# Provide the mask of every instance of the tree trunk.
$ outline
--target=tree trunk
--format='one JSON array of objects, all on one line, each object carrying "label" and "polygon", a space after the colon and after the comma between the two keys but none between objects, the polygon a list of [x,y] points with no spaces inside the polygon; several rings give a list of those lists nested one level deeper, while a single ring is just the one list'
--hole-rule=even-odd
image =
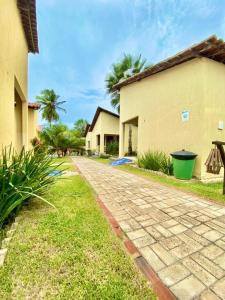
[{"label": "tree trunk", "polygon": [[131,156],[133,151],[132,150],[132,127],[130,124],[129,128],[129,132],[128,145],[128,155]]}]

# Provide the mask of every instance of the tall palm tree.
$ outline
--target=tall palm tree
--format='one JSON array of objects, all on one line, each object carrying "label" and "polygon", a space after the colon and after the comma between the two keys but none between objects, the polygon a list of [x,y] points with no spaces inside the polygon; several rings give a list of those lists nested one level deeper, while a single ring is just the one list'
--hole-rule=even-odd
[{"label": "tall palm tree", "polygon": [[80,118],[82,119],[78,119],[74,124],[74,129],[79,133],[81,137],[84,137],[86,128],[88,124],[87,120]]},{"label": "tall palm tree", "polygon": [[60,96],[56,94],[54,90],[52,89],[46,89],[40,92],[42,93],[38,96],[36,96],[37,102],[41,105],[42,117],[44,119],[48,121],[51,127],[52,121],[58,121],[59,119],[59,115],[58,111],[62,111],[66,112],[66,110],[60,106],[66,102],[67,101],[59,101]]},{"label": "tall palm tree", "polygon": [[120,62],[112,64],[112,69],[111,73],[108,74],[105,81],[106,85],[107,93],[110,94],[111,98],[111,105],[119,111],[120,109],[120,96],[118,91],[112,91],[113,86],[118,83],[138,73],[147,68],[146,63],[146,59],[142,59],[142,58],[140,54],[137,58],[129,54],[124,54],[124,56]]}]

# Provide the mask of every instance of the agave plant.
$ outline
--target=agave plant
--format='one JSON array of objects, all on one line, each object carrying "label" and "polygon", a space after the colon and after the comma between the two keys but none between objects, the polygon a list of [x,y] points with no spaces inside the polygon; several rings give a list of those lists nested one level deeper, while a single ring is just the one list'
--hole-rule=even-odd
[{"label": "agave plant", "polygon": [[2,153],[0,156],[0,228],[4,224],[5,220],[9,217],[11,213],[17,210],[28,200],[33,197],[36,197],[52,206],[54,206],[41,196],[46,190],[48,186],[53,184],[56,179],[56,176],[49,176],[50,172],[57,169],[58,166],[53,166],[52,162],[52,158],[43,153],[34,153],[34,151],[25,151],[23,148],[19,154],[15,153],[11,146],[8,148],[3,148]]}]

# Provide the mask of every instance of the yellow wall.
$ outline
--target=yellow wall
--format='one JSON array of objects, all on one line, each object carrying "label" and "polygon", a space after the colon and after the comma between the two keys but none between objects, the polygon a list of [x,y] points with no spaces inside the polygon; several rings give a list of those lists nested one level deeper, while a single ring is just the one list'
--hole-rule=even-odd
[{"label": "yellow wall", "polygon": [[27,99],[27,69],[28,49],[24,33],[16,0],[0,0],[0,35],[1,39],[0,56],[0,145],[8,145],[12,143],[16,148],[20,144],[17,140],[18,133],[15,129],[16,127],[15,122],[15,88],[19,96],[23,103],[22,104],[22,143],[27,146],[27,122],[28,118]]},{"label": "yellow wall", "polygon": [[[91,146],[90,150],[100,152],[100,153],[104,153],[105,152],[104,145],[104,136],[105,134],[112,135],[119,135],[119,118],[116,117],[104,112],[100,112],[99,116],[92,131],[87,134],[86,139],[86,150],[88,150],[88,140],[91,140]],[[97,135],[100,135],[100,148],[98,148],[97,143]]]},{"label": "yellow wall", "polygon": [[[161,150],[168,154],[174,151],[184,149],[198,153],[197,165],[196,163],[195,175],[201,177],[201,173],[205,168],[204,163],[211,147],[211,141],[214,139],[220,139],[225,140],[225,131],[218,131],[217,124],[219,120],[225,121],[225,66],[205,58],[198,58],[146,78],[140,81],[121,88],[120,111],[120,157],[124,154],[123,142],[124,140],[124,134],[123,123],[133,118],[138,117],[138,145],[137,149],[139,154],[143,153],[149,150]],[[183,122],[181,118],[182,111],[189,111],[190,116],[189,121]]]},{"label": "yellow wall", "polygon": [[32,149],[32,146],[31,141],[33,138],[38,136],[37,129],[38,115],[38,111],[30,108],[28,108],[28,148],[31,149]]}]

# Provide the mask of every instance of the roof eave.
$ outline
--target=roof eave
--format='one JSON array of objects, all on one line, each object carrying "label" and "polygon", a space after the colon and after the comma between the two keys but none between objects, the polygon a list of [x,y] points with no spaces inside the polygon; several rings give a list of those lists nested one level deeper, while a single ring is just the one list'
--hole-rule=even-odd
[{"label": "roof eave", "polygon": [[135,82],[137,82],[145,78],[173,67],[195,58],[199,58],[204,57],[215,60],[224,64],[225,64],[225,44],[223,40],[219,39],[214,35],[213,35],[199,43],[192,46],[182,51],[171,57],[160,62],[141,72],[113,86],[112,91],[120,90],[123,87]]},{"label": "roof eave", "polygon": [[35,54],[35,53],[39,53],[38,40],[37,24],[36,13],[36,0],[17,0],[17,6],[20,12],[21,18],[22,23],[27,42],[28,46],[28,51]]}]

